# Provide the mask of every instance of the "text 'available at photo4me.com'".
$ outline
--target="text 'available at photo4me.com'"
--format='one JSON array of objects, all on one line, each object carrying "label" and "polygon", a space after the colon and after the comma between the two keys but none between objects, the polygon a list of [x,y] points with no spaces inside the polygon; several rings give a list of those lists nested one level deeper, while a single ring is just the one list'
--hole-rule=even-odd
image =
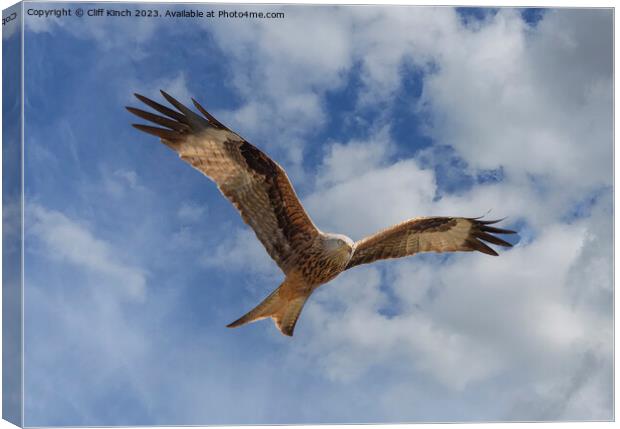
[{"label": "text 'available at photo4me.com'", "polygon": [[205,10],[192,8],[186,9],[123,8],[109,7],[98,7],[90,8],[76,7],[74,8],[29,8],[25,10],[26,15],[43,19],[48,18],[84,18],[93,17],[143,18],[196,19],[229,19],[233,18],[242,19],[284,19],[286,15],[282,11],[260,11],[221,9],[211,9]]}]

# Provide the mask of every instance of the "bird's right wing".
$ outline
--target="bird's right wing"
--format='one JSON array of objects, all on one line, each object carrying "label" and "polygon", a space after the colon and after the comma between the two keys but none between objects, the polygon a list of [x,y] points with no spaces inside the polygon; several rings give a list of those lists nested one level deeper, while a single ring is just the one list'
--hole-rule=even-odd
[{"label": "bird's right wing", "polygon": [[497,256],[496,252],[483,242],[483,241],[510,248],[511,244],[492,234],[514,234],[514,231],[489,226],[500,221],[488,221],[469,218],[447,217],[428,217],[412,219],[393,226],[361,240],[355,243],[354,252],[346,269],[362,264],[370,263],[382,259],[405,257],[422,252],[478,251],[491,255]]},{"label": "bird's right wing", "polygon": [[239,211],[243,219],[254,231],[268,253],[285,273],[294,267],[308,245],[319,233],[298,198],[283,168],[254,146],[224,126],[193,99],[195,106],[203,116],[197,114],[167,94],[162,91],[162,96],[178,110],[173,110],[136,93],[138,99],[164,116],[127,106],[130,112],[162,127],[155,127],[150,125],[134,124],[135,128],[160,138],[162,142],[179,154],[180,158],[213,180],[221,191]]}]

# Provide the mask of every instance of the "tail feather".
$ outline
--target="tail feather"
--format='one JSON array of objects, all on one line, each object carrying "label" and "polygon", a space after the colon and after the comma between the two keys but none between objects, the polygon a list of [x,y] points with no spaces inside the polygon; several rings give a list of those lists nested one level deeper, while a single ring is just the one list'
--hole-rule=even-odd
[{"label": "tail feather", "polygon": [[275,290],[257,306],[241,317],[228,325],[226,327],[233,328],[257,321],[266,318],[272,318],[281,333],[288,336],[292,336],[297,321],[305,303],[310,294],[293,297],[292,298],[284,297],[282,293],[282,285]]},{"label": "tail feather", "polygon": [[274,318],[276,325],[282,334],[289,336],[293,336],[293,332],[301,312],[308,296],[303,296],[289,301],[283,311],[275,315]]},{"label": "tail feather", "polygon": [[269,317],[272,311],[274,306],[280,301],[279,296],[279,288],[277,288],[266,298],[259,304],[251,310],[241,317],[228,325],[226,327],[232,328],[237,327]]}]

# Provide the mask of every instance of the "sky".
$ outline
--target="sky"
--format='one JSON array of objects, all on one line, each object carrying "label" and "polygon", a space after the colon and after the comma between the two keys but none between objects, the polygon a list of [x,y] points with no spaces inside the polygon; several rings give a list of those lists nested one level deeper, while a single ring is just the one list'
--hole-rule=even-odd
[{"label": "sky", "polygon": [[[212,9],[284,11],[284,19],[156,19],[87,17],[43,18],[25,16],[25,257],[25,425],[100,425],[338,423],[569,420],[610,420],[613,416],[612,189],[612,11],[607,9],[484,9],[415,7],[233,6]],[[284,166],[310,215],[321,230],[347,234],[355,240],[410,217],[431,215],[507,217],[502,225],[520,232],[497,258],[481,254],[425,255],[381,262],[347,271],[311,296],[291,338],[282,337],[269,320],[231,330],[224,327],[254,306],[284,278],[252,233],[212,183],[151,137],[129,127],[134,120],[123,106],[138,105],[134,91],[158,100],[160,88],[186,103],[194,96],[215,116]]]}]

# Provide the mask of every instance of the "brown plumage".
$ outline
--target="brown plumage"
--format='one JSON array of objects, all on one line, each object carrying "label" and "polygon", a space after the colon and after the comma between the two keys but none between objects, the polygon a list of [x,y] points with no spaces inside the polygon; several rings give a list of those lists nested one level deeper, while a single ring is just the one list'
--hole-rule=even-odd
[{"label": "brown plumage", "polygon": [[135,128],[158,137],[185,161],[214,181],[220,190],[240,212],[242,218],[252,229],[269,254],[286,276],[284,282],[255,308],[228,326],[234,327],[265,318],[272,318],[283,334],[292,336],[295,325],[306,301],[315,289],[331,280],[346,269],[383,259],[403,257],[423,252],[477,251],[496,256],[496,252],[484,242],[506,247],[511,244],[492,234],[513,234],[514,231],[489,226],[498,222],[473,218],[451,217],[430,217],[407,220],[354,243],[350,238],[339,234],[324,233],[315,226],[301,204],[283,168],[261,151],[222,124],[193,99],[193,103],[202,115],[197,114],[161,90],[162,95],[177,111],[135,93],[138,99],[162,115],[127,106],[131,113],[156,125],[132,124]]}]

